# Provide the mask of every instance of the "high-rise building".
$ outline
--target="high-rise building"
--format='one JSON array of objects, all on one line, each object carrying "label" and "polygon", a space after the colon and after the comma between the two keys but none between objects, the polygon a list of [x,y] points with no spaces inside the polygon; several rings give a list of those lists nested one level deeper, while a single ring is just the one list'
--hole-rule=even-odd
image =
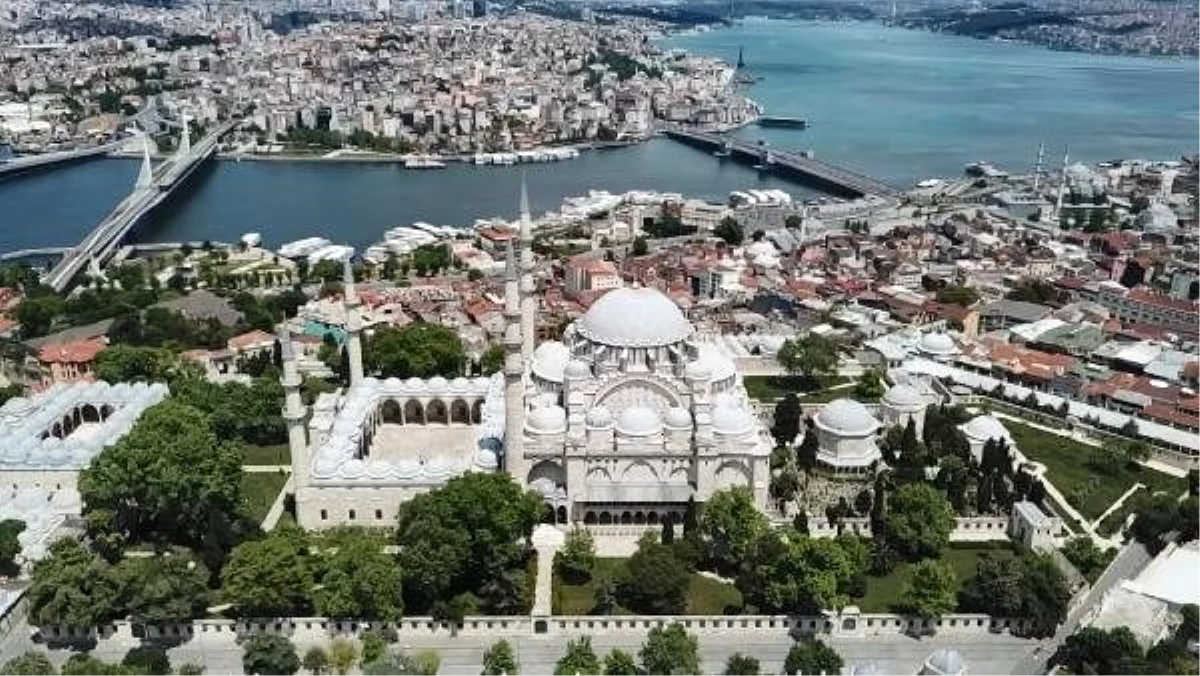
[{"label": "high-rise building", "polygon": [[481,18],[487,16],[487,4],[486,0],[472,0],[472,16],[476,18]]}]

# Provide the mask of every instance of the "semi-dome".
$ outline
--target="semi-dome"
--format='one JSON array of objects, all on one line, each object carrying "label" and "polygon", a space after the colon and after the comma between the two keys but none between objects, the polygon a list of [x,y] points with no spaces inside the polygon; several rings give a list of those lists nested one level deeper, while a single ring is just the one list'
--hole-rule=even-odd
[{"label": "semi-dome", "polygon": [[698,346],[698,362],[707,367],[710,373],[710,379],[715,382],[723,381],[736,375],[736,364],[715,345],[705,343]]},{"label": "semi-dome", "polygon": [[534,374],[543,379],[554,382],[562,382],[566,365],[571,357],[569,350],[563,343],[556,341],[548,341],[539,345],[532,355],[532,369]]},{"label": "semi-dome", "polygon": [[989,415],[979,415],[961,426],[962,431],[971,439],[981,442],[985,442],[991,439],[1007,440],[1011,439],[1009,432],[999,420]]},{"label": "semi-dome", "polygon": [[684,374],[686,378],[693,379],[705,382],[710,381],[712,373],[708,365],[700,360],[691,362],[686,366]]},{"label": "semi-dome", "polygon": [[599,298],[576,324],[576,331],[589,340],[607,345],[641,347],[670,345],[684,340],[692,334],[693,328],[676,304],[660,291],[650,288],[617,288]]},{"label": "semi-dome", "polygon": [[937,356],[950,355],[958,351],[953,341],[946,333],[932,332],[922,336],[919,343],[919,349],[927,354]]},{"label": "semi-dome", "polygon": [[646,436],[658,433],[661,429],[662,423],[657,413],[648,407],[638,406],[632,406],[622,411],[616,420],[616,428],[619,433],[632,436]]},{"label": "semi-dome", "polygon": [[587,426],[597,428],[605,428],[610,427],[613,423],[612,415],[608,408],[601,406],[597,406],[586,412],[585,421]]},{"label": "semi-dome", "polygon": [[894,409],[903,410],[909,410],[922,408],[926,403],[919,392],[911,386],[903,383],[897,383],[887,390],[882,399],[883,403]]},{"label": "semi-dome", "polygon": [[826,405],[817,415],[815,419],[816,424],[831,432],[851,436],[865,436],[873,433],[879,428],[879,421],[860,403],[849,399],[841,398],[833,401]]},{"label": "semi-dome", "polygon": [[692,420],[691,416],[687,410],[679,407],[672,407],[665,412],[664,417],[664,423],[667,427],[676,428],[690,428],[692,424]]},{"label": "semi-dome", "polygon": [[753,429],[754,421],[751,415],[743,409],[730,406],[719,406],[712,409],[712,425],[715,432],[728,435],[738,435],[746,433]]},{"label": "semi-dome", "polygon": [[567,418],[563,408],[556,405],[535,408],[529,412],[526,421],[527,427],[534,431],[544,433],[555,433],[565,431]]}]

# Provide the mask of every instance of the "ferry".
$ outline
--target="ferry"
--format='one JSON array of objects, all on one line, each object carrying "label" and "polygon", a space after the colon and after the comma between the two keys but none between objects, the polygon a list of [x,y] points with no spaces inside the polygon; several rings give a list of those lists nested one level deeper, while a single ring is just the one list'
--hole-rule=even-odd
[{"label": "ferry", "polygon": [[443,162],[425,157],[419,158],[410,158],[405,160],[404,165],[404,169],[444,169],[447,165]]},{"label": "ferry", "polygon": [[1008,178],[1008,173],[998,169],[986,161],[980,161],[967,164],[964,170],[968,176],[991,178]]},{"label": "ferry", "polygon": [[792,117],[768,116],[760,116],[756,122],[757,126],[764,128],[784,128],[805,129],[808,127],[808,123],[805,119]]}]

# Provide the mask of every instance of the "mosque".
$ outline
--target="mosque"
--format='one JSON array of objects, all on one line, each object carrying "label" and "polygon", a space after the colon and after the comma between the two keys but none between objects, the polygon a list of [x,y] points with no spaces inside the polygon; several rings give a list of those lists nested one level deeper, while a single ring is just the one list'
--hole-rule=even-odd
[{"label": "mosque", "polygon": [[768,505],[769,456],[774,442],[753,412],[736,364],[713,345],[701,339],[674,301],[651,288],[617,288],[600,297],[583,316],[566,328],[563,340],[534,344],[535,297],[532,231],[527,198],[522,188],[519,258],[510,254],[505,286],[504,372],[482,378],[378,379],[363,374],[359,302],[347,260],[344,297],[351,385],[342,392],[321,394],[309,415],[300,398],[300,379],[288,331],[280,330],[285,408],[292,457],[297,519],[304,528],[393,524],[400,503],[466,472],[505,472],[543,497],[555,521],[594,524],[648,524],[681,519],[690,500],[701,503],[716,491],[734,486],[748,486],[760,508]]}]

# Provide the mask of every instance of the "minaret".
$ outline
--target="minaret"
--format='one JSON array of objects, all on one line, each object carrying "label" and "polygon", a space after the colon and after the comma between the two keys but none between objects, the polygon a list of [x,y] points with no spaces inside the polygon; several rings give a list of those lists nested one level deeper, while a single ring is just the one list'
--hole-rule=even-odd
[{"label": "minaret", "polygon": [[1033,187],[1032,189],[1034,194],[1037,195],[1039,191],[1041,178],[1042,177],[1044,150],[1044,143],[1039,143],[1037,158],[1035,167]]},{"label": "minaret", "polygon": [[525,178],[522,174],[520,201],[520,227],[519,234],[520,256],[520,307],[521,355],[523,360],[527,362],[532,358],[536,328],[535,321],[538,305],[533,276],[534,264],[532,225]]},{"label": "minaret", "polygon": [[1069,162],[1069,148],[1064,153],[1062,169],[1058,190],[1056,203],[1055,214],[1056,225],[1061,224],[1061,212],[1063,204],[1067,181],[1067,170]]},{"label": "minaret", "polygon": [[283,414],[288,432],[288,438],[295,488],[306,485],[308,478],[308,446],[305,425],[306,409],[302,402],[300,391],[302,381],[299,375],[289,329],[285,323],[277,326],[277,339],[279,343],[283,371],[281,381],[285,394],[285,403]]},{"label": "minaret", "polygon": [[507,248],[504,316],[506,324],[504,338],[505,359],[504,366],[505,390],[505,440],[504,467],[506,472],[520,482],[525,482],[526,473],[523,451],[524,402],[522,343],[520,295],[517,271],[516,255],[510,240]]},{"label": "minaret", "polygon": [[188,115],[185,112],[181,114],[182,128],[180,137],[179,150],[181,156],[185,156],[189,154],[191,149],[189,122]]},{"label": "minaret", "polygon": [[362,346],[361,342],[362,322],[360,312],[360,300],[356,292],[353,271],[349,255],[344,260],[344,306],[346,314],[346,320],[345,327],[347,334],[346,348],[349,362],[349,378],[351,387],[360,383],[364,379]]}]

